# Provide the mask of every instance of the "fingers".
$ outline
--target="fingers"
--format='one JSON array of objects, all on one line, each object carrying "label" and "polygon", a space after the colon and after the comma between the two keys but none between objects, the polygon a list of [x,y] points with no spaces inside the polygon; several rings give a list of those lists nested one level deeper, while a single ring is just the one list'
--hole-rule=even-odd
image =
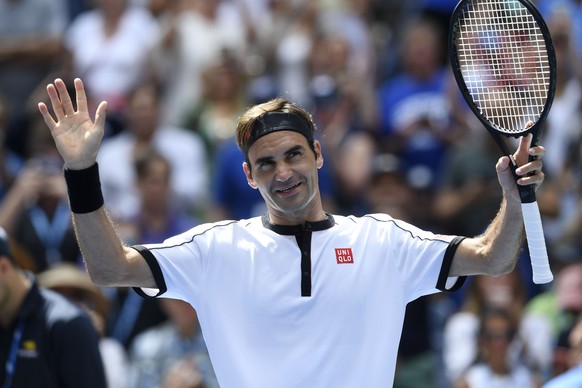
[{"label": "fingers", "polygon": [[96,125],[101,128],[104,128],[105,124],[106,110],[107,104],[104,100],[99,105],[96,111],[95,120],[95,125]]},{"label": "fingers", "polygon": [[496,170],[498,174],[507,172],[509,170],[511,161],[509,157],[505,156],[499,159],[496,165]]},{"label": "fingers", "polygon": [[58,122],[65,118],[65,113],[61,104],[61,102],[59,98],[58,92],[54,84],[49,84],[47,87],[47,92],[54,112]]},{"label": "fingers", "polygon": [[38,104],[38,108],[45,122],[51,131],[56,125],[56,123],[50,114],[46,105],[46,104],[42,103],[42,102]]},{"label": "fingers", "polygon": [[[68,116],[74,115],[76,111],[65,83],[62,79],[56,78],[54,83],[47,85],[47,92],[56,118],[56,122],[49,114],[45,104],[41,103],[39,105],[39,109],[49,127],[55,127],[56,123]],[[78,78],[74,80],[77,109],[80,112],[86,112],[88,111],[86,95],[82,81]]]},{"label": "fingers", "polygon": [[532,134],[528,134],[527,137],[521,137],[517,153],[530,156],[529,161],[518,167],[514,172],[521,177],[517,180],[517,184],[525,186],[526,185],[532,185],[539,186],[545,180],[545,175],[542,170],[543,164],[541,158],[545,153],[545,148],[542,146],[537,146],[531,147]]},{"label": "fingers", "polygon": [[519,185],[523,186],[530,185],[536,185],[534,186],[538,187],[541,185],[545,178],[545,174],[540,170],[537,170],[534,175],[529,175],[523,176],[516,181]]},{"label": "fingers", "polygon": [[74,79],[74,83],[76,94],[76,98],[77,108],[79,112],[88,112],[88,107],[86,94],[84,88],[83,82],[78,78]]},{"label": "fingers", "polygon": [[60,100],[60,104],[65,115],[66,116],[73,115],[75,112],[71,99],[66,86],[64,82],[60,79],[56,79],[54,83],[59,95]]},{"label": "fingers", "polygon": [[518,154],[524,154],[522,153],[528,154],[530,149],[531,143],[533,137],[531,133],[529,133],[525,136],[520,137],[519,141],[519,145],[517,151]]}]

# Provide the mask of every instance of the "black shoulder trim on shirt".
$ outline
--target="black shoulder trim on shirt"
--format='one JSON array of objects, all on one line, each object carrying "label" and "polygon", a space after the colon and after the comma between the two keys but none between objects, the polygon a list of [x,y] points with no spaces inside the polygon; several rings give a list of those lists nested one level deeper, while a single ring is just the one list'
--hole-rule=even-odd
[{"label": "black shoulder trim on shirt", "polygon": [[457,236],[450,242],[445,252],[442,266],[439,275],[437,283],[436,288],[442,291],[454,292],[461,288],[467,278],[464,276],[459,277],[452,288],[446,289],[446,284],[449,274],[452,263],[453,258],[458,246],[465,237]]},{"label": "black shoulder trim on shirt", "polygon": [[144,258],[149,266],[152,273],[158,289],[158,293],[155,295],[148,295],[142,291],[142,289],[138,287],[133,287],[133,289],[136,293],[142,297],[147,298],[154,298],[159,296],[163,294],[167,291],[167,287],[160,267],[158,262],[154,255],[145,247],[141,245],[136,245],[131,247],[138,251]]}]

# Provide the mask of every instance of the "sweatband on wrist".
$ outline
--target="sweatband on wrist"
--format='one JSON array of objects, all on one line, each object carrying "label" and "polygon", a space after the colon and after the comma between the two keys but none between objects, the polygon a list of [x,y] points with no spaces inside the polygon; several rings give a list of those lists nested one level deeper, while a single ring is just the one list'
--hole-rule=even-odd
[{"label": "sweatband on wrist", "polygon": [[74,170],[64,169],[64,176],[66,181],[69,199],[70,208],[73,213],[80,214],[90,213],[99,209],[103,206],[104,202],[99,175],[98,163],[96,163],[90,167],[80,170]]}]

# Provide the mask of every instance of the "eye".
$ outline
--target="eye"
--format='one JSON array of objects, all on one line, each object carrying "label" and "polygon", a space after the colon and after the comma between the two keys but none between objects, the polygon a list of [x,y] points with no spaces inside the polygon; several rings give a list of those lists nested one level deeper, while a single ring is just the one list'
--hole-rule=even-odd
[{"label": "eye", "polygon": [[259,169],[264,170],[268,169],[274,164],[273,161],[263,161],[259,162],[258,165],[257,165]]},{"label": "eye", "polygon": [[298,150],[297,151],[293,151],[288,154],[288,159],[293,159],[298,157],[302,155],[302,152]]}]

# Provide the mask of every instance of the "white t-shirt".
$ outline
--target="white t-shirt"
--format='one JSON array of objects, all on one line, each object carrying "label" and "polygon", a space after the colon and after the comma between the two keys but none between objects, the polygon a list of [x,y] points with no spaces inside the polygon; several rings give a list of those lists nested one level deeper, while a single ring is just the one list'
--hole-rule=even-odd
[{"label": "white t-shirt", "polygon": [[[140,294],[155,292],[160,296],[188,301],[196,309],[220,387],[378,387],[392,384],[406,304],[419,297],[447,288],[448,273],[454,252],[461,238],[432,234],[384,214],[376,214],[360,217],[328,216],[328,220],[292,227],[268,224],[266,216],[243,220],[200,225],[161,244],[134,247],[148,260],[160,290],[136,289]],[[463,279],[451,278],[454,288],[459,287]]]},{"label": "white t-shirt", "polygon": [[470,388],[530,388],[535,386],[532,376],[532,372],[522,365],[515,366],[508,375],[500,375],[493,373],[489,366],[482,364],[478,364],[471,367],[467,372],[465,377]]},{"label": "white t-shirt", "polygon": [[124,12],[115,33],[110,36],[105,35],[103,13],[98,9],[85,12],[78,16],[71,24],[68,30],[64,42],[73,57],[74,72],[84,79],[87,90],[97,103],[107,99],[110,109],[119,109],[126,95],[138,82],[145,75],[151,51],[160,38],[160,29],[157,21],[148,10],[138,7],[129,7]]}]

